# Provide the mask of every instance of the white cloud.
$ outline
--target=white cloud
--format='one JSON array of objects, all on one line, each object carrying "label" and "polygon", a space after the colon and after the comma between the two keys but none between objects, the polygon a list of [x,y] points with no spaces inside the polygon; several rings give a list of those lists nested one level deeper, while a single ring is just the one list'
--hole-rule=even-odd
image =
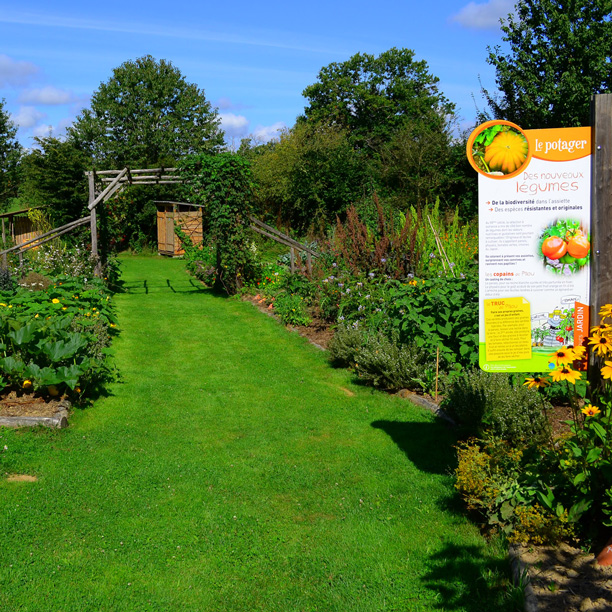
[{"label": "white cloud", "polygon": [[248,29],[242,32],[237,31],[236,24],[211,24],[212,28],[207,30],[199,26],[194,28],[180,27],[172,27],[167,23],[160,25],[138,21],[103,20],[98,16],[92,19],[85,19],[77,17],[59,15],[55,13],[29,13],[3,8],[0,18],[0,23],[41,26],[51,28],[66,28],[84,30],[144,35],[152,37],[167,37],[261,47],[296,50],[314,53],[338,53],[335,41],[314,39],[305,41],[303,36],[298,36],[293,32]]},{"label": "white cloud", "polygon": [[252,134],[255,139],[262,142],[266,143],[275,138],[279,138],[279,132],[287,126],[282,122],[278,122],[270,126],[257,126]]},{"label": "white cloud", "polygon": [[219,117],[221,121],[221,126],[227,137],[234,138],[243,137],[247,134],[249,122],[247,118],[241,115],[236,115],[232,113],[220,113]]},{"label": "white cloud", "polygon": [[500,18],[505,18],[510,13],[514,11],[515,0],[489,0],[488,2],[482,3],[471,2],[465,6],[456,14],[451,17],[451,21],[454,21],[467,28],[478,29],[495,29],[499,27]]},{"label": "white cloud", "polygon": [[44,124],[35,127],[32,131],[32,136],[36,137],[45,138],[51,135],[55,136],[56,135],[52,124]]},{"label": "white cloud", "polygon": [[29,82],[31,78],[38,74],[40,70],[38,66],[30,62],[24,61],[17,61],[4,54],[0,54],[0,88],[12,86],[17,87],[24,86]]},{"label": "white cloud", "polygon": [[39,121],[47,116],[34,107],[30,106],[22,106],[19,110],[18,114],[12,117],[12,119],[21,129],[28,129],[37,125]]},{"label": "white cloud", "polygon": [[28,104],[59,105],[68,104],[74,101],[74,97],[70,92],[51,86],[47,86],[40,89],[31,89],[21,92],[19,98],[19,102]]}]

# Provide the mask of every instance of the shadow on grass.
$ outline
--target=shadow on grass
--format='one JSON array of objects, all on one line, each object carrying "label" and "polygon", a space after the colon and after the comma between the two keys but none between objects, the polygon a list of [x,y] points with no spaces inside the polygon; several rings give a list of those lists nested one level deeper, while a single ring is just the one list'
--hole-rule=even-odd
[{"label": "shadow on grass", "polygon": [[408,422],[379,420],[371,423],[371,427],[382,430],[389,436],[408,458],[420,471],[438,474],[449,474],[454,466],[456,460],[453,446],[455,439],[452,433],[439,422]]},{"label": "shadow on grass", "polygon": [[151,293],[164,293],[162,292],[189,294],[206,294],[221,298],[224,294],[204,286],[200,283],[191,279],[179,282],[173,282],[165,278],[165,282],[161,281],[153,282],[144,279],[141,280],[123,282],[120,293],[147,295]]},{"label": "shadow on grass", "polygon": [[511,579],[510,561],[492,556],[481,546],[459,546],[447,543],[442,550],[430,557],[428,565],[431,569],[422,577],[426,587],[437,593],[439,598],[436,609],[448,611],[459,610],[469,612],[493,611],[498,612],[512,612],[514,607],[506,595]]}]

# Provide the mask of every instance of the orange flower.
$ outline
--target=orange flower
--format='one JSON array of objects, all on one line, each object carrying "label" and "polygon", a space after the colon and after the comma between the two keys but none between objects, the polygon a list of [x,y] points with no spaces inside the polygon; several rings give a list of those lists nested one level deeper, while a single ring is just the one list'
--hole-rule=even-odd
[{"label": "orange flower", "polygon": [[550,384],[548,380],[537,376],[532,377],[527,377],[523,385],[529,387],[527,388],[532,388],[536,387],[538,388],[543,387]]},{"label": "orange flower", "polygon": [[551,357],[550,362],[554,362],[557,366],[562,365],[566,365],[572,363],[575,359],[573,350],[568,348],[564,346],[553,353],[550,354]]},{"label": "orange flower", "polygon": [[595,354],[602,356],[606,355],[612,351],[612,344],[610,340],[607,336],[597,333],[595,333],[590,339],[589,344],[594,346]]},{"label": "orange flower", "polygon": [[591,405],[586,407],[582,409],[580,411],[588,417],[591,417],[596,415],[600,413],[600,409],[596,406]]},{"label": "orange flower", "polygon": [[574,384],[581,378],[581,373],[570,368],[566,366],[555,370],[550,374],[554,382],[559,382],[564,380]]}]

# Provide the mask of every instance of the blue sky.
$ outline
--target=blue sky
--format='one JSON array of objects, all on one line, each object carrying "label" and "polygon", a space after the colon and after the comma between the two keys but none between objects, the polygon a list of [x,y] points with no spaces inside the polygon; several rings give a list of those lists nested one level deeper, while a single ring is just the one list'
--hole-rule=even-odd
[{"label": "blue sky", "polygon": [[24,147],[32,146],[32,136],[62,135],[99,86],[112,76],[112,70],[128,60],[147,55],[171,61],[189,82],[197,84],[220,113],[228,142],[238,144],[241,138],[251,134],[264,141],[274,136],[279,128],[292,126],[305,107],[302,89],[316,81],[319,69],[333,62],[341,62],[358,52],[376,55],[392,47],[412,48],[417,59],[427,61],[431,72],[440,79],[440,89],[457,107],[463,126],[472,125],[476,113],[472,94],[481,106],[479,76],[485,85],[494,89],[494,70],[486,63],[487,47],[502,44],[498,19],[513,10],[513,0],[485,0],[475,2],[440,0],[436,3],[381,0],[326,1],[315,0],[299,4],[271,0],[192,3],[184,0],[136,2],[111,0],[96,4],[64,0],[32,0],[24,4],[0,0],[0,96],[19,129],[18,136]]}]

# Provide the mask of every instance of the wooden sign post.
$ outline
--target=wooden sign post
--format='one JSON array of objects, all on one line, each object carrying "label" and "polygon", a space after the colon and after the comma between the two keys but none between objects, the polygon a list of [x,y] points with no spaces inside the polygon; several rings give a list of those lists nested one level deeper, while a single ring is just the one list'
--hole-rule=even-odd
[{"label": "wooden sign post", "polygon": [[592,222],[591,240],[592,244],[591,277],[591,319],[593,326],[599,323],[599,311],[602,306],[612,302],[612,94],[597,94],[592,97],[591,106],[593,135],[591,216]]}]

